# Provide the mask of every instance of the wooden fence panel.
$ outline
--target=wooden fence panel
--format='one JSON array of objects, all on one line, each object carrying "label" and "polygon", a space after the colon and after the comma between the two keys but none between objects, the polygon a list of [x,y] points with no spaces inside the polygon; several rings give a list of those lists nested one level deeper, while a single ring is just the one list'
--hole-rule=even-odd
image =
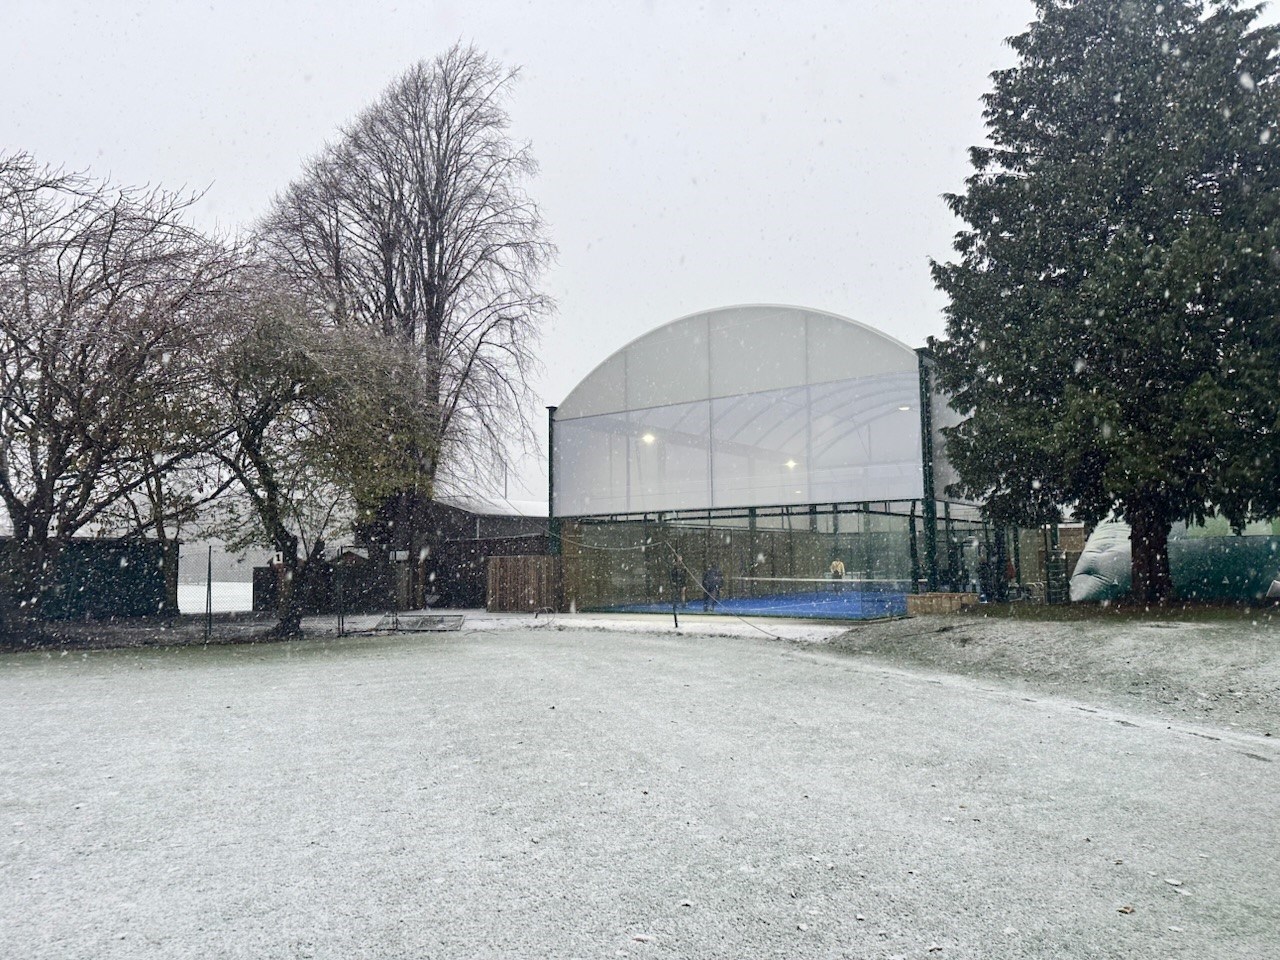
[{"label": "wooden fence panel", "polygon": [[563,604],[561,564],[559,557],[542,555],[538,556],[492,556],[487,558],[486,610],[493,612],[516,612],[561,611]]}]

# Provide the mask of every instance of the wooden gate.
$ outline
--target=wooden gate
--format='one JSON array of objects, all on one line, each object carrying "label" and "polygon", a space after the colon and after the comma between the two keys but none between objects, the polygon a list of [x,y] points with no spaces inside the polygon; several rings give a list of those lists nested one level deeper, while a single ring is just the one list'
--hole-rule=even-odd
[{"label": "wooden gate", "polygon": [[517,612],[560,611],[563,604],[563,596],[560,558],[545,555],[529,556],[492,556],[487,559],[487,581],[486,610],[493,612]]}]

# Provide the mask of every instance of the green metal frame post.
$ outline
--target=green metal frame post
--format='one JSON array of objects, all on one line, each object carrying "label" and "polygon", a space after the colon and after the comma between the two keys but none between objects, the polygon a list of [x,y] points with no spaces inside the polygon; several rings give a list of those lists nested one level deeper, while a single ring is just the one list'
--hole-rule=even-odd
[{"label": "green metal frame post", "polygon": [[1021,529],[1015,527],[1013,538],[1013,556],[1019,600],[1023,597],[1023,577],[1020,546],[1021,536]]},{"label": "green metal frame post", "polygon": [[553,405],[548,405],[548,527],[550,556],[561,556],[561,543],[559,522],[556,516],[554,493],[554,454],[555,432],[555,414],[558,408]]},{"label": "green metal frame post", "polygon": [[920,567],[918,545],[916,539],[916,502],[912,501],[908,522],[908,545],[912,579],[910,592],[914,594],[919,593]]},{"label": "green metal frame post", "polygon": [[925,551],[924,571],[929,593],[938,590],[937,537],[937,511],[934,486],[934,459],[932,421],[932,379],[930,370],[933,360],[928,348],[918,348],[916,352],[918,358],[922,469],[922,521],[924,529]]}]

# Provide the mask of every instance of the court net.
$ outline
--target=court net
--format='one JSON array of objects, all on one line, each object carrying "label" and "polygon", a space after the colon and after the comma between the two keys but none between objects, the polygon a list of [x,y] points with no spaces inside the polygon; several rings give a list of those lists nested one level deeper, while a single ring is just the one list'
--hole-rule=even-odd
[{"label": "court net", "polygon": [[[677,608],[693,612],[721,613],[742,616],[773,616],[824,619],[866,619],[906,615],[906,596],[911,592],[911,580],[870,578],[856,576],[843,578],[751,577],[726,577],[718,599],[705,596],[700,588],[691,586],[686,590],[686,601],[676,603]],[[610,608],[619,612],[670,612],[673,600],[665,598],[659,602],[618,604]]]}]

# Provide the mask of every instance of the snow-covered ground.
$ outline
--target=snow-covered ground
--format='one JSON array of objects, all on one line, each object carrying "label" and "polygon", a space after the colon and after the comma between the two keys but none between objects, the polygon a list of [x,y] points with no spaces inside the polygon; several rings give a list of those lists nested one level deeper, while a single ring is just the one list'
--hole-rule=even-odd
[{"label": "snow-covered ground", "polygon": [[927,617],[861,625],[831,641],[837,650],[882,662],[1011,683],[1031,691],[1071,697],[1177,721],[1205,722],[1280,738],[1280,607],[1259,610],[1195,615],[1179,621],[1174,614],[1144,619],[1119,616],[1060,622],[1043,622],[983,616]]},{"label": "snow-covered ground", "polygon": [[[670,614],[515,614],[493,613],[481,610],[439,611],[441,614],[463,616],[466,630],[487,632],[536,629],[549,630],[581,630],[599,632],[696,637],[736,637],[816,643],[830,642],[848,631],[849,623],[819,622],[758,617],[746,618],[680,613],[678,628]],[[371,630],[382,621],[383,614],[348,615],[344,623],[349,631]],[[328,633],[336,630],[336,618],[317,617],[306,620],[307,628]]]},{"label": "snow-covered ground", "polygon": [[[216,613],[237,612],[246,612],[252,609],[252,583],[224,581],[213,581],[211,590],[212,612]],[[207,611],[210,590],[207,584],[179,584],[178,589],[179,611],[184,614],[198,614]]]},{"label": "snow-covered ground", "polygon": [[[0,660],[0,942],[12,958],[354,957],[1197,957],[1269,956],[1280,923],[1278,744],[1262,735],[1039,693],[990,675],[967,678],[896,662],[849,646],[856,631],[779,640],[664,627],[477,616],[459,633],[314,638],[294,643],[13,654]],[[959,650],[995,641],[977,632]],[[941,620],[897,626],[935,630]]]}]

